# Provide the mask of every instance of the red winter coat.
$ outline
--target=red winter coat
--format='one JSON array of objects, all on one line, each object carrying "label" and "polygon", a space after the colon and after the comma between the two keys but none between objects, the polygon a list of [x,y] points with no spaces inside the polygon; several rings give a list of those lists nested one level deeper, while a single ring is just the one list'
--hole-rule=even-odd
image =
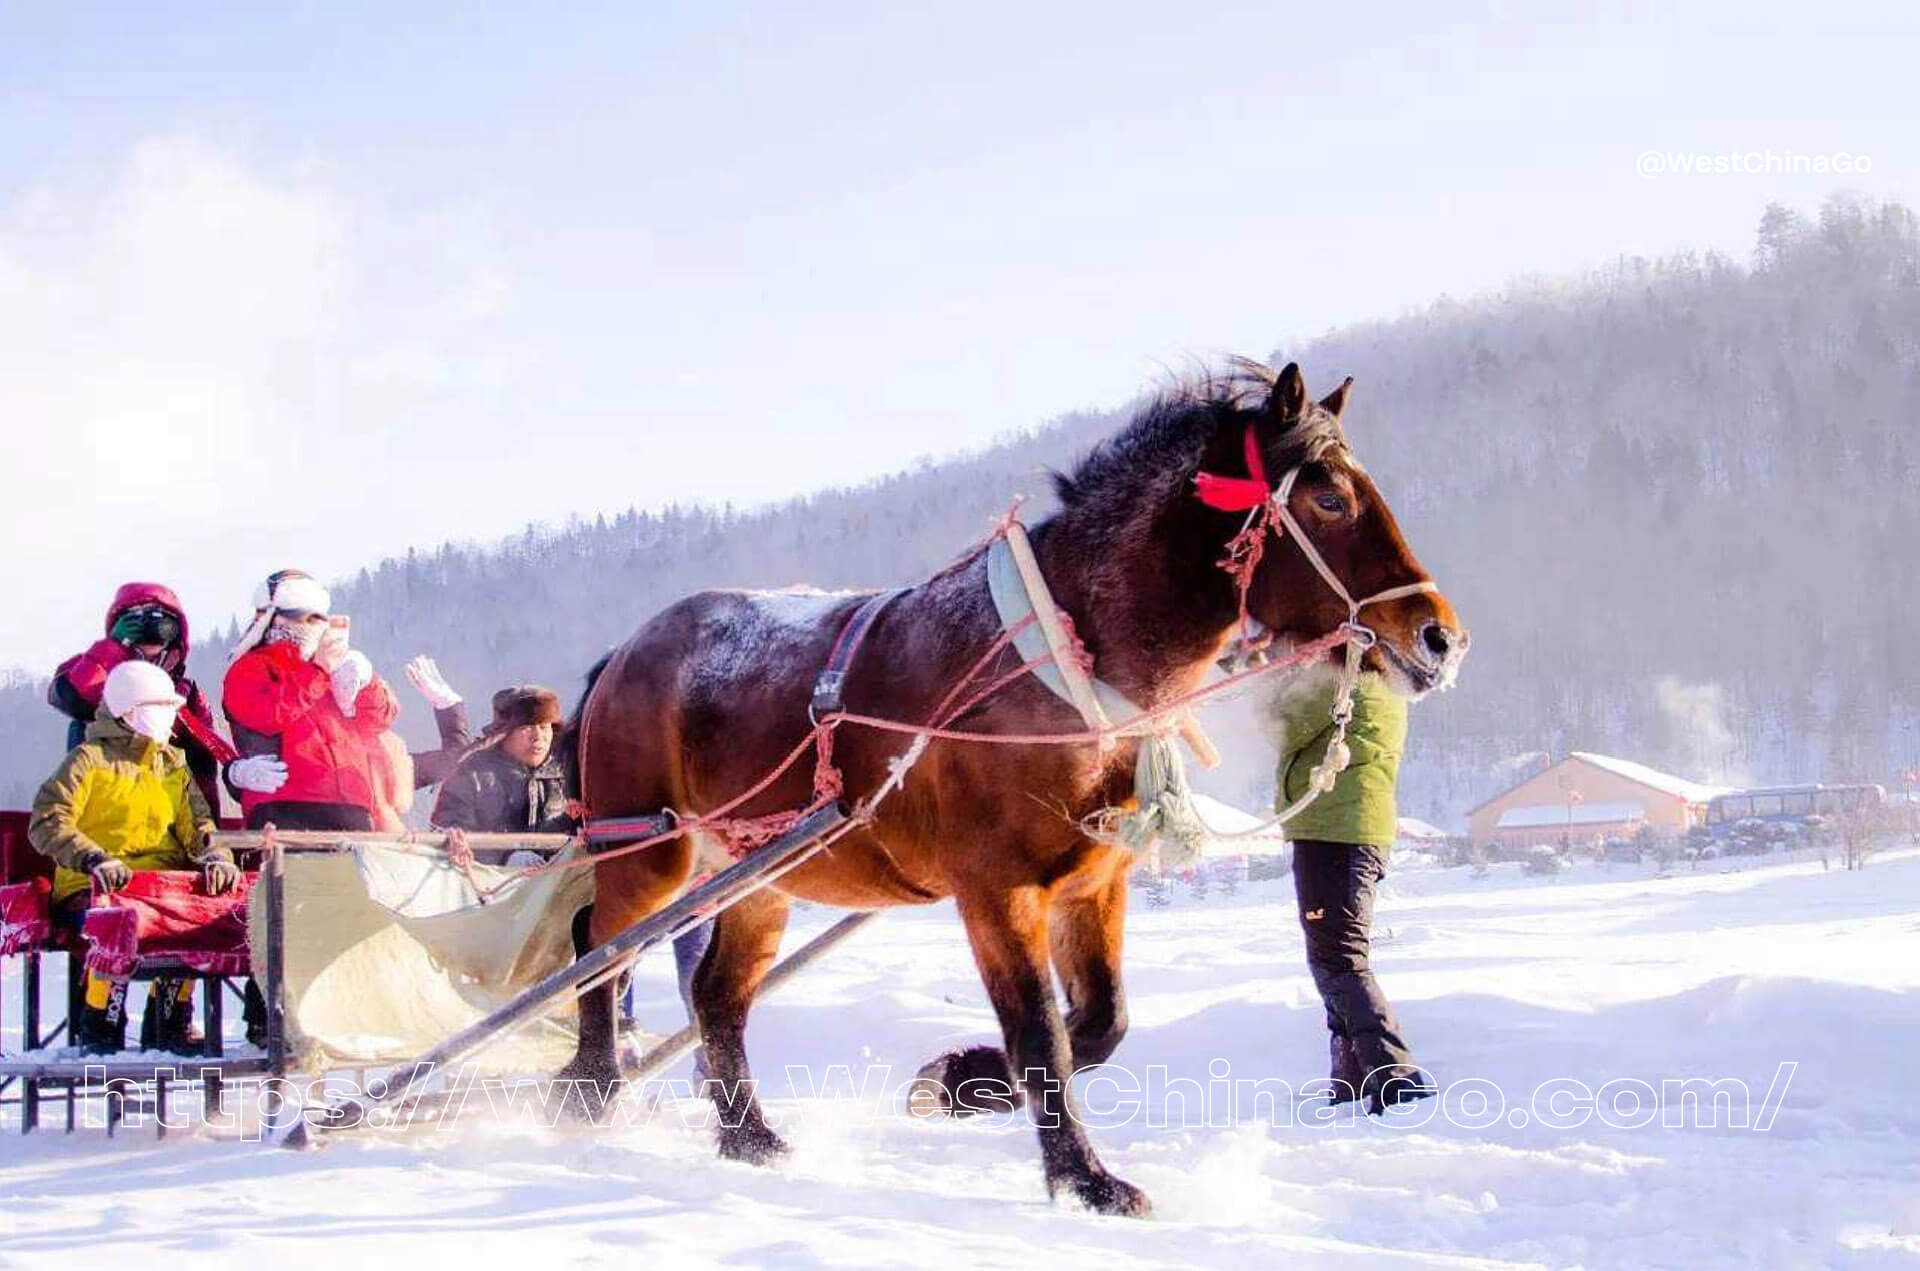
[{"label": "red winter coat", "polygon": [[[238,658],[227,670],[223,690],[223,707],[242,745],[252,753],[275,753],[288,767],[288,781],[274,794],[243,793],[243,814],[264,803],[295,802],[351,805],[377,813],[374,765],[382,761],[378,737],[398,717],[398,703],[384,681],[376,677],[356,697],[354,717],[344,716],[333,698],[330,674],[301,657],[294,644],[280,643],[259,645]],[[247,743],[256,739],[265,743],[264,751]]]},{"label": "red winter coat", "polygon": [[[137,582],[121,585],[108,608],[103,630],[110,637],[113,625],[124,612],[144,604],[161,604],[180,621],[180,665],[172,673],[176,689],[186,698],[171,740],[185,752],[193,776],[212,809],[219,809],[219,772],[236,754],[230,745],[216,730],[211,708],[197,685],[185,675],[185,662],[190,649],[190,631],[185,613],[175,593],[160,584]],[[95,718],[109,672],[134,656],[112,638],[103,638],[57,667],[48,692],[48,702],[76,721],[74,732]],[[79,744],[78,736],[68,736],[68,747]]]}]

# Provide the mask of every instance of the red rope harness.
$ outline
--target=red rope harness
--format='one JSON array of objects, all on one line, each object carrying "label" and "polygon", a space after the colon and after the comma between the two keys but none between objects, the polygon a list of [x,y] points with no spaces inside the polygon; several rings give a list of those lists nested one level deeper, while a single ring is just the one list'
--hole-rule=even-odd
[{"label": "red rope harness", "polygon": [[[1236,688],[1249,680],[1316,661],[1353,638],[1346,625],[1285,655],[1178,696],[1134,718],[1099,728],[1049,733],[990,733],[956,729],[950,726],[1015,681],[1054,659],[1051,652],[1002,672],[963,698],[1037,615],[1031,613],[999,634],[920,725],[840,710],[822,716],[783,760],[750,788],[706,813],[677,821],[670,829],[572,859],[550,861],[521,870],[523,875],[577,867],[636,853],[693,833],[708,833],[723,839],[736,858],[782,835],[801,819],[845,796],[845,776],[834,762],[833,735],[842,724],[934,740],[997,745],[1067,745],[1097,743],[1153,731],[1204,700]],[[1238,619],[1244,639],[1250,636],[1249,592],[1269,533],[1279,534],[1255,430],[1249,424],[1244,440],[1249,477],[1236,479],[1203,472],[1194,478],[1201,501],[1219,510],[1249,510],[1248,522],[1229,543],[1219,565],[1231,576],[1238,594]],[[752,817],[735,816],[738,809],[767,791],[803,758],[810,746],[815,753],[811,800],[804,808]],[[829,665],[849,661],[872,622],[857,610],[835,640]],[[1011,510],[989,536],[942,573],[964,566],[1004,534],[1015,513]],[[1063,612],[1075,661],[1091,675],[1094,662]],[[833,841],[873,818],[874,808],[864,801],[852,818],[824,841]],[[626,822],[615,819],[595,823],[595,830],[615,835]],[[500,890],[511,878],[481,895]]]},{"label": "red rope harness", "polygon": [[[847,711],[820,720],[774,769],[754,786],[709,813],[684,819],[667,831],[589,855],[526,867],[520,875],[534,875],[558,869],[573,868],[640,852],[691,833],[702,832],[718,835],[730,843],[765,844],[829,801],[817,798],[804,809],[751,818],[737,818],[731,813],[769,788],[814,746],[817,756],[821,738],[844,724],[952,742],[1006,745],[1063,745],[1096,743],[1111,736],[1136,734],[1207,699],[1240,687],[1246,681],[1317,661],[1352,638],[1344,627],[1260,666],[1249,668],[1174,698],[1132,719],[1101,729],[1039,733],[991,733],[954,729],[948,725],[990,694],[977,694],[959,709],[948,711],[945,719],[920,725]],[[1043,657],[996,678],[988,690],[996,691],[1051,658]],[[1005,631],[976,666],[976,670],[1011,643],[1013,631]],[[871,820],[872,808],[862,808],[841,832]],[[489,896],[510,883],[511,878],[484,893]],[[972,675],[955,687],[961,688],[971,681]]]}]

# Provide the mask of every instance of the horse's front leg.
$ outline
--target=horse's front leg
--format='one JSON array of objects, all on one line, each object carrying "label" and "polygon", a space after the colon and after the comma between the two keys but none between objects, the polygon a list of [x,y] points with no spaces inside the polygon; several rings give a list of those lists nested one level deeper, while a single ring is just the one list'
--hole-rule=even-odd
[{"label": "horse's front leg", "polygon": [[1128,1022],[1121,967],[1127,892],[1127,863],[1117,859],[1109,875],[1088,890],[1054,901],[1050,927],[1052,962],[1067,999],[1066,1021],[1075,1072],[1107,1061],[1125,1038]]},{"label": "horse's front leg", "polygon": [[[1090,882],[1055,898],[1051,909],[1049,930],[1052,965],[1066,994],[1066,1022],[1074,1072],[1106,1062],[1124,1039],[1128,1025],[1121,968],[1121,958],[1126,902],[1127,859],[1119,856]],[[927,1063],[917,1075],[912,1110],[917,1114],[963,1117],[990,1112],[1011,1112],[1020,1105],[1004,1050],[981,1045],[948,1052]]]},{"label": "horse's front leg", "polygon": [[693,1007],[706,1055],[707,1073],[705,1091],[714,1104],[718,1120],[718,1147],[723,1157],[759,1164],[773,1162],[788,1152],[788,1146],[766,1121],[749,1068],[744,1045],[744,1031],[749,1009],[766,975],[775,962],[791,904],[785,895],[765,888],[732,905],[715,919],[713,937],[693,980]]},{"label": "horse's front leg", "polygon": [[[661,844],[641,852],[598,862],[595,866],[595,903],[575,920],[576,949],[581,954],[602,944],[667,905],[683,886],[691,870],[692,849],[684,839]],[[559,1101],[558,1111],[570,1116],[597,1122],[618,1095],[623,1084],[617,1056],[616,999],[619,979],[612,977],[578,995],[578,1043],[574,1058],[557,1074],[551,1097]]]},{"label": "horse's front leg", "polygon": [[999,1018],[1017,1092],[1023,1099],[1037,1130],[1050,1195],[1065,1188],[1095,1212],[1144,1217],[1152,1207],[1143,1191],[1111,1174],[1099,1160],[1076,1114],[1068,1086],[1074,1069],[1071,1045],[1052,989],[1049,956],[1048,897],[1037,885],[960,894],[959,906],[986,990]]}]

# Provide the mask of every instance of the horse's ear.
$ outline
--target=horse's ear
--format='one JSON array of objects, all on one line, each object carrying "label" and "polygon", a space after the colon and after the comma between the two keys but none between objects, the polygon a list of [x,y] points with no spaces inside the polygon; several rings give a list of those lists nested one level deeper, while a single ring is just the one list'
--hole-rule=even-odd
[{"label": "horse's ear", "polygon": [[1282,370],[1276,380],[1266,408],[1268,416],[1275,421],[1290,422],[1298,418],[1305,407],[1306,393],[1303,378],[1297,364],[1290,362]]},{"label": "horse's ear", "polygon": [[1354,381],[1349,375],[1337,388],[1318,404],[1337,420],[1342,415],[1349,391]]}]

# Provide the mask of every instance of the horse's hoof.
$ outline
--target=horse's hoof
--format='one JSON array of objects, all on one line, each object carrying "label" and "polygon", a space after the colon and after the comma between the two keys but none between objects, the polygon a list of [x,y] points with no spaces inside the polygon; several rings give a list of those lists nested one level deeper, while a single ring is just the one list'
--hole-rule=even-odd
[{"label": "horse's hoof", "polygon": [[599,1124],[617,1100],[624,1084],[617,1070],[576,1062],[567,1065],[553,1077],[549,1093],[549,1120],[556,1122],[563,1120],[578,1124]]},{"label": "horse's hoof", "polygon": [[1109,1173],[1102,1171],[1064,1183],[1074,1196],[1090,1211],[1104,1215],[1139,1218],[1151,1217],[1152,1204],[1146,1193],[1139,1188]]},{"label": "horse's hoof", "polygon": [[1013,1088],[1010,1069],[1003,1052],[993,1047],[980,1046],[944,1054],[920,1068],[908,1089],[908,1112],[917,1117],[964,1117],[986,1113],[1013,1113],[1022,1106],[1022,1095]]},{"label": "horse's hoof", "polygon": [[775,1165],[791,1153],[791,1148],[778,1134],[764,1125],[744,1126],[722,1131],[719,1140],[719,1153],[724,1158],[758,1166]]}]

